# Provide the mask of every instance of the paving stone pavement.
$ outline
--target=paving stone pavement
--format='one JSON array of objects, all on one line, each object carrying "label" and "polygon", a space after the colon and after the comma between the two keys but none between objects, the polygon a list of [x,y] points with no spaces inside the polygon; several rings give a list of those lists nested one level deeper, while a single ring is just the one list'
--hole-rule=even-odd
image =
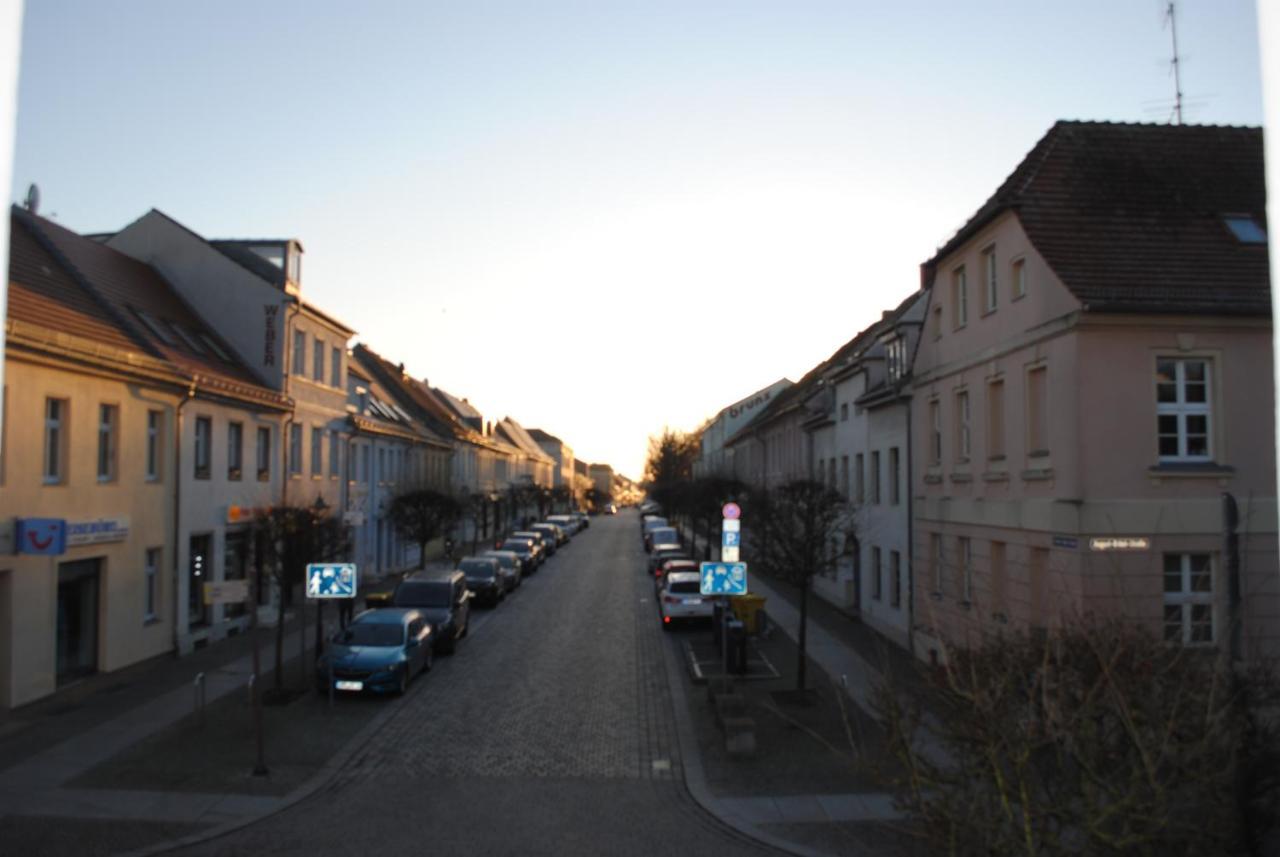
[{"label": "paving stone pavement", "polygon": [[496,609],[473,613],[473,626],[454,656],[438,658],[432,673],[418,678],[392,718],[324,789],[301,803],[249,827],[180,852],[186,854],[363,854],[372,840],[381,851],[425,847],[443,854],[537,854],[698,855],[779,853],[730,828],[697,805],[685,787],[662,632],[654,616],[652,585],[641,571],[644,556],[632,515],[596,521]]}]

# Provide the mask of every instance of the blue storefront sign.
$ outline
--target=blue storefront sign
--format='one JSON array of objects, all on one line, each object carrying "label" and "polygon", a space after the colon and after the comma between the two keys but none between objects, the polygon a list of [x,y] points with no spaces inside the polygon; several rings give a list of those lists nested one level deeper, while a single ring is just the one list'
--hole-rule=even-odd
[{"label": "blue storefront sign", "polygon": [[16,551],[21,554],[58,555],[65,553],[66,547],[67,526],[65,519],[43,518],[18,518],[15,535]]}]

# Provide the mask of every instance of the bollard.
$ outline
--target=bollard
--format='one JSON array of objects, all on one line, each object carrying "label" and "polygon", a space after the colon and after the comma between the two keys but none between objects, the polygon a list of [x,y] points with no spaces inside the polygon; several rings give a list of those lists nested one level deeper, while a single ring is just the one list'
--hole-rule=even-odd
[{"label": "bollard", "polygon": [[202,729],[204,725],[204,711],[206,699],[205,684],[205,672],[198,672],[193,681],[193,709],[197,719],[198,724]]}]

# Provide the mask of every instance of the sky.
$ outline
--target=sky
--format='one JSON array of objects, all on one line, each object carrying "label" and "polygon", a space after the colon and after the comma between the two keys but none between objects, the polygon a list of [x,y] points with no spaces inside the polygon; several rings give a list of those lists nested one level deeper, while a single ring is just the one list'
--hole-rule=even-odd
[{"label": "sky", "polygon": [[[1171,38],[1160,0],[815,2],[316,2],[28,1],[25,8],[11,202],[39,184],[42,214],[80,232],[115,231],[155,207],[209,238],[298,238],[304,246],[303,297],[357,329],[355,339],[479,408],[490,421],[508,416],[561,437],[582,458],[640,478],[649,437],[668,427],[691,431],[722,408],[785,376],[796,380],[919,286],[919,265],[955,232],[1057,119],[1168,122],[1172,113]],[[1239,125],[1263,123],[1255,6],[1243,0],[1183,0],[1176,8],[1186,122]]]}]

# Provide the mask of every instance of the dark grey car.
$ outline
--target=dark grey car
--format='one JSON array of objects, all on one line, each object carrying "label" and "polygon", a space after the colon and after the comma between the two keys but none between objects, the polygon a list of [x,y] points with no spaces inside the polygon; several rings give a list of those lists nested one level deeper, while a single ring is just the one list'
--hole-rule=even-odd
[{"label": "dark grey car", "polygon": [[435,629],[435,651],[445,654],[455,652],[457,641],[467,634],[471,596],[465,576],[459,570],[440,574],[414,574],[401,581],[392,596],[392,605],[398,607],[416,607],[422,610]]}]

